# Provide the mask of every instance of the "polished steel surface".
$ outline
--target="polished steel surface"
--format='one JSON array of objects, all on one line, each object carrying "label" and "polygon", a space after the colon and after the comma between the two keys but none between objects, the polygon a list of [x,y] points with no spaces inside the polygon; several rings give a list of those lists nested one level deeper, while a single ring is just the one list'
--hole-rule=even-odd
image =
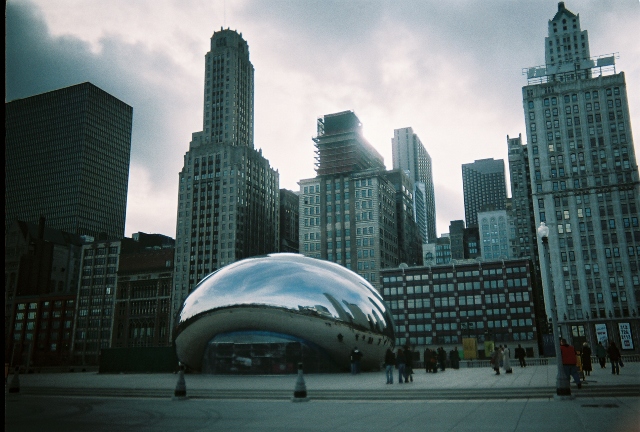
[{"label": "polished steel surface", "polygon": [[[324,349],[338,361],[343,361],[356,343],[360,349],[370,354],[370,363],[394,341],[393,324],[390,313],[378,292],[364,279],[355,273],[337,264],[294,254],[273,254],[267,256],[246,259],[227,266],[209,275],[198,284],[193,292],[185,301],[178,318],[175,334],[178,359],[188,365],[199,370],[206,345],[216,334],[230,331],[252,329],[282,332],[306,339]],[[336,338],[339,333],[344,338]]]}]

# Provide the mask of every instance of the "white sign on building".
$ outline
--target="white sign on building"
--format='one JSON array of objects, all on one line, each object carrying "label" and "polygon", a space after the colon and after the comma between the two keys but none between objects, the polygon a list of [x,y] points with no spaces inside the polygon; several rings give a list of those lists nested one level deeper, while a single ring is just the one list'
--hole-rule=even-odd
[{"label": "white sign on building", "polygon": [[598,342],[602,342],[602,343],[605,347],[608,341],[608,335],[607,331],[606,324],[595,324],[595,328],[597,339]]},{"label": "white sign on building", "polygon": [[621,349],[626,350],[633,350],[634,348],[631,331],[630,323],[618,323],[620,336],[621,340]]}]

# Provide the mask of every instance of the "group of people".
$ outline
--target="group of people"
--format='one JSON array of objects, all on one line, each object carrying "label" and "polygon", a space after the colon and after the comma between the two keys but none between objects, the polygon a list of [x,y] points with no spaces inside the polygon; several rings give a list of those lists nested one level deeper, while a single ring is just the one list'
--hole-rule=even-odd
[{"label": "group of people", "polygon": [[[500,368],[503,367],[506,373],[512,373],[513,371],[510,364],[510,351],[507,345],[498,345],[494,350],[491,356],[491,362],[493,369],[496,373],[496,375],[500,375]],[[520,352],[516,350],[518,353]]]},{"label": "group of people", "polygon": [[600,341],[596,347],[596,356],[602,369],[606,368],[606,359],[608,356],[612,367],[612,374],[619,375],[620,366],[624,366],[623,365],[620,352],[618,348],[614,342],[609,342],[609,346],[606,350]]},{"label": "group of people", "polygon": [[432,350],[428,348],[424,350],[424,363],[426,372],[436,373],[438,370],[445,371],[447,364],[447,356],[449,361],[449,366],[455,369],[459,368],[460,361],[459,352],[456,346],[448,354],[443,347],[439,347],[439,348]]},{"label": "group of people", "polygon": [[[592,373],[592,362],[591,360],[592,352],[587,342],[584,342],[580,352],[578,351],[563,338],[561,341],[561,353],[564,372],[569,380],[572,376],[579,390],[582,386],[580,372],[584,373],[584,379]],[[619,375],[619,371],[621,364],[621,355],[619,350],[614,342],[610,342],[607,350],[600,341],[596,347],[596,355],[602,369],[606,367],[606,357],[609,357],[612,367],[612,374]]]},{"label": "group of people", "polygon": [[[396,353],[391,349],[387,349],[384,362],[386,373],[387,384],[393,384],[393,373],[394,369],[398,369],[398,383],[408,383],[413,382],[414,362],[414,353],[408,345],[403,348],[399,348]],[[427,348],[424,353],[424,363],[426,372],[436,373],[439,367],[442,372],[446,369],[448,360],[450,368],[458,369],[460,364],[460,356],[457,348],[452,349],[448,354],[443,347],[432,350]]]},{"label": "group of people", "polygon": [[[580,372],[589,377],[592,370],[592,351],[586,341],[579,352],[564,339],[561,339],[560,347],[563,367],[565,374],[568,378],[573,377],[579,389],[582,386]],[[393,370],[398,369],[398,383],[406,383],[413,382],[414,362],[414,354],[408,345],[394,352],[391,348],[386,350],[384,362],[387,384],[393,384]],[[432,350],[427,348],[424,353],[424,363],[426,372],[436,373],[439,367],[442,372],[446,369],[448,356],[449,364],[454,369],[459,369],[460,359],[458,348],[454,348],[447,354],[443,347]],[[600,341],[596,347],[595,355],[598,359],[601,368],[606,368],[606,359],[608,356],[612,366],[612,374],[619,374],[620,366],[623,366],[620,352],[615,343],[611,342],[606,350]],[[507,345],[499,345],[494,350],[491,356],[491,365],[498,376],[502,367],[507,374],[513,372],[510,362],[510,351]],[[363,354],[355,347],[351,354],[352,375],[360,372],[360,360]],[[514,353],[519,362],[521,367],[526,367],[526,353],[524,348],[519,344]]]},{"label": "group of people", "polygon": [[384,363],[385,367],[387,384],[393,384],[393,374],[394,368],[398,370],[398,380],[399,384],[413,382],[413,372],[414,356],[409,346],[405,346],[404,348],[399,348],[395,354],[390,348],[386,350]]}]

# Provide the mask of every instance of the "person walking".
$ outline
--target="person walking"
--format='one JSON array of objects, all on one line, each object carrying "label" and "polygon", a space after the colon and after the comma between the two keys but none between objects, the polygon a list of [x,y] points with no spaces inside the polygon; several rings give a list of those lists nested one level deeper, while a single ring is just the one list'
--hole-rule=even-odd
[{"label": "person walking", "polygon": [[563,338],[560,345],[562,361],[564,372],[569,381],[572,376],[577,386],[579,390],[582,385],[577,366],[577,354],[575,349],[573,346],[569,345],[567,341]]},{"label": "person walking", "polygon": [[524,348],[523,349],[519,343],[518,346],[515,350],[515,356],[519,361],[521,369],[522,367],[526,367],[526,362],[525,358],[526,356],[526,352]]},{"label": "person walking", "polygon": [[425,372],[428,373],[432,371],[431,361],[432,357],[432,351],[428,348],[426,348],[424,352],[424,360]]},{"label": "person walking", "polygon": [[495,372],[496,372],[496,375],[500,375],[500,363],[502,360],[502,352],[500,347],[495,347],[491,357],[491,363]]},{"label": "person walking", "polygon": [[504,345],[503,350],[503,364],[505,371],[505,373],[509,374],[513,373],[513,371],[510,364],[510,351],[507,346],[508,345]]},{"label": "person walking", "polygon": [[406,359],[403,351],[400,347],[397,352],[396,359],[396,364],[398,371],[398,379],[400,384],[404,383],[403,382],[403,379],[405,372]]},{"label": "person walking", "polygon": [[460,361],[459,352],[456,346],[449,353],[449,358],[451,367],[454,369],[459,369],[459,365]]},{"label": "person walking", "polygon": [[438,348],[438,352],[437,356],[441,371],[445,371],[446,367],[446,356],[447,358],[446,352],[443,347],[439,347],[441,348]]},{"label": "person walking", "polygon": [[395,354],[393,352],[389,347],[385,354],[385,363],[386,377],[387,381],[386,384],[393,384],[393,372],[396,362]]},{"label": "person walking", "polygon": [[612,374],[619,375],[619,368],[621,356],[620,352],[615,343],[612,340],[607,351],[610,361],[612,365]]},{"label": "person walking", "polygon": [[596,347],[596,356],[598,359],[601,369],[607,368],[606,367],[606,360],[607,352],[603,345],[601,341],[599,341],[597,346]]},{"label": "person walking", "polygon": [[351,372],[353,375],[361,373],[360,372],[360,361],[362,357],[362,353],[358,350],[357,346],[352,350],[351,355]]},{"label": "person walking", "polygon": [[429,360],[425,360],[426,364],[426,368],[427,372],[437,373],[438,364],[437,357],[437,352],[434,348],[434,350],[427,349],[426,354]]},{"label": "person walking", "polygon": [[585,375],[585,377],[590,375],[592,368],[592,363],[591,358],[592,352],[587,342],[583,342],[583,347],[581,353],[581,357],[582,369]]},{"label": "person walking", "polygon": [[412,382],[413,382],[413,376],[412,378],[413,370],[413,352],[411,351],[409,346],[407,345],[404,352],[405,356],[405,383]]}]

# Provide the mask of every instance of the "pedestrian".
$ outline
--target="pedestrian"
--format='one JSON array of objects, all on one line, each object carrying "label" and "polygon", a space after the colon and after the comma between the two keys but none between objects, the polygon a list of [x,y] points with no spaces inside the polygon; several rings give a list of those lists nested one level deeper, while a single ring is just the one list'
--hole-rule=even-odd
[{"label": "pedestrian", "polygon": [[446,356],[447,358],[446,352],[443,347],[439,347],[441,348],[438,348],[438,361],[440,364],[441,371],[445,371],[446,367]]},{"label": "pedestrian", "polygon": [[515,350],[515,356],[519,361],[521,369],[522,367],[526,367],[526,362],[525,358],[526,356],[526,352],[524,348],[523,349],[519,343],[518,346]]},{"label": "pedestrian", "polygon": [[590,376],[592,370],[592,366],[591,357],[592,353],[590,348],[587,342],[583,342],[583,347],[581,353],[581,358],[582,368],[586,376]]},{"label": "pedestrian", "polygon": [[500,375],[500,363],[502,360],[502,352],[500,348],[501,347],[495,347],[495,348],[492,354],[491,359],[490,361],[496,374],[496,375]]},{"label": "pedestrian", "polygon": [[437,372],[437,352],[436,350],[432,350],[427,348],[425,352],[425,364],[426,372],[438,373]]},{"label": "pedestrian", "polygon": [[357,346],[352,350],[351,355],[351,372],[353,375],[361,373],[360,372],[360,362],[363,355],[362,354],[358,349]]},{"label": "pedestrian", "polygon": [[507,346],[506,343],[503,348],[503,364],[505,371],[505,373],[509,374],[513,372],[513,371],[510,365],[510,351]]},{"label": "pedestrian", "polygon": [[425,372],[428,373],[432,371],[431,361],[432,355],[432,351],[428,348],[426,348],[424,352],[424,360]]},{"label": "pedestrian", "polygon": [[620,352],[615,343],[612,340],[607,351],[610,361],[612,365],[612,374],[619,375],[619,368],[621,361],[621,357]]},{"label": "pedestrian", "polygon": [[562,361],[564,372],[569,382],[572,376],[579,390],[582,386],[577,366],[577,354],[575,348],[567,343],[566,339],[563,338],[560,345]]},{"label": "pedestrian", "polygon": [[578,373],[581,379],[581,381],[585,381],[585,375],[583,371],[582,364],[582,356],[581,351],[576,350],[577,355],[576,362],[576,366],[578,370]]},{"label": "pedestrian", "polygon": [[396,360],[395,355],[392,350],[388,347],[385,354],[385,363],[386,377],[387,381],[386,384],[393,384],[393,371],[395,366]]},{"label": "pedestrian", "polygon": [[396,359],[396,366],[398,370],[398,379],[400,384],[404,383],[403,382],[403,379],[405,372],[406,359],[403,351],[400,347],[397,352]]},{"label": "pedestrian", "polygon": [[437,349],[433,349],[435,350],[432,350],[432,356],[431,363],[432,371],[433,373],[437,373],[438,369],[438,353]]},{"label": "pedestrian", "polygon": [[606,368],[606,359],[607,353],[603,345],[602,346],[602,341],[599,341],[597,346],[596,347],[596,356],[602,369]]},{"label": "pedestrian", "polygon": [[405,383],[412,382],[413,382],[413,376],[412,378],[413,370],[413,353],[408,345],[407,346],[406,344],[404,353],[405,355]]},{"label": "pedestrian", "polygon": [[449,355],[450,363],[452,368],[455,369],[459,369],[459,365],[460,361],[459,352],[456,346],[450,351]]}]

